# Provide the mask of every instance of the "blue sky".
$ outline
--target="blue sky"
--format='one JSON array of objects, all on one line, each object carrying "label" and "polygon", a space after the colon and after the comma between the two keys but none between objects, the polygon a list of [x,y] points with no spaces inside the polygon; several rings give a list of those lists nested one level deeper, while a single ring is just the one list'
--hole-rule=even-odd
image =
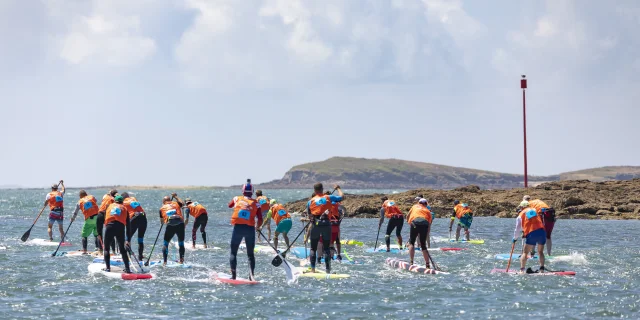
[{"label": "blue sky", "polygon": [[3,115],[0,168],[0,185],[43,186],[63,178],[71,186],[122,184],[203,185],[241,184],[247,176],[258,182],[280,178],[292,165],[339,156],[403,159],[515,173],[522,172],[522,120],[520,74],[528,74],[529,173],[546,174],[607,165],[640,165],[639,130],[640,70],[640,1],[435,1],[364,1],[224,1],[189,0],[35,1],[4,0],[0,2],[0,107]]}]

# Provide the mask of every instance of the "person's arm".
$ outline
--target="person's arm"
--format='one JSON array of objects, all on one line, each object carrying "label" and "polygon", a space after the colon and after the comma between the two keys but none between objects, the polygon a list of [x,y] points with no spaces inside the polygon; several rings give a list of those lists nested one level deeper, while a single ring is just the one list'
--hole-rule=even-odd
[{"label": "person's arm", "polygon": [[266,218],[261,226],[262,227],[263,227],[269,223],[272,216],[272,210],[270,209],[267,214]]},{"label": "person's arm", "polygon": [[62,188],[61,194],[62,192],[63,196],[65,193],[65,189],[66,191],[63,180],[59,180],[61,181],[59,182]]},{"label": "person's arm", "polygon": [[332,195],[328,196],[330,197],[330,201],[335,202],[340,202],[344,200],[344,194],[340,187],[340,186],[335,185],[335,189],[338,193],[338,195],[337,196],[332,194]]},{"label": "person's arm", "polygon": [[236,198],[233,198],[228,204],[228,208],[233,208],[235,206],[235,202]]},{"label": "person's arm", "polygon": [[157,211],[159,212],[159,214],[161,225],[164,224],[164,219],[162,215],[162,211],[161,210]]},{"label": "person's arm", "polygon": [[184,206],[184,202],[178,197],[176,193],[172,193],[172,197],[175,198],[176,202],[178,203],[180,207],[183,207]]},{"label": "person's arm", "polygon": [[379,229],[380,228],[384,221],[384,216],[385,210],[386,209],[382,208],[380,210]]},{"label": "person's arm", "polygon": [[257,217],[258,221],[257,225],[259,226],[258,229],[259,230],[261,229],[263,224],[263,220],[262,213],[260,208],[257,208],[256,219]]},{"label": "person's arm", "polygon": [[73,216],[71,217],[71,221],[73,222],[77,216],[77,214],[80,209],[80,208],[79,204],[76,204],[76,207],[74,213],[73,211]]},{"label": "person's arm", "polygon": [[520,216],[519,215],[516,221],[516,227],[514,231],[513,239],[514,243],[518,237],[518,236],[522,229],[522,220]]}]

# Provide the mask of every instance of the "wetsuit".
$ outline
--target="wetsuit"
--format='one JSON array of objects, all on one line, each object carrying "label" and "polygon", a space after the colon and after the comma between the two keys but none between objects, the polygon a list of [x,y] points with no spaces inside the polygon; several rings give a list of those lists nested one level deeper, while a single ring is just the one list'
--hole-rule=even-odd
[{"label": "wetsuit", "polygon": [[135,197],[129,197],[124,200],[124,204],[129,211],[129,216],[131,223],[131,229],[130,238],[133,238],[133,236],[137,231],[138,253],[138,259],[141,260],[143,259],[144,246],[144,238],[146,231],[148,222],[145,211]]},{"label": "wetsuit", "polygon": [[386,216],[389,220],[385,234],[385,242],[388,248],[390,245],[390,236],[394,229],[396,230],[395,232],[399,246],[402,247],[402,239],[401,232],[403,227],[404,221],[404,216],[401,211],[393,200],[385,200],[380,210],[380,218],[379,225],[381,225]]},{"label": "wetsuit", "polygon": [[170,242],[176,234],[178,238],[180,263],[184,263],[184,258],[185,250],[184,246],[185,232],[185,225],[181,211],[182,203],[178,202],[167,202],[160,208],[160,217],[166,225],[164,237],[163,254],[163,260],[166,264],[168,256],[168,250]]},{"label": "wetsuit", "polygon": [[[311,268],[315,270],[317,256],[318,242],[322,236],[323,242],[331,239],[331,224],[329,218],[330,207],[332,202],[341,202],[344,197],[332,195],[316,195],[307,203],[307,214],[311,221],[310,242],[311,246],[310,251],[310,260]],[[329,245],[323,245],[324,256],[327,274],[331,269],[331,254]]]},{"label": "wetsuit", "polygon": [[200,228],[200,230],[203,242],[206,246],[207,240],[206,233],[205,229],[208,221],[208,214],[205,207],[197,202],[192,202],[186,205],[186,214],[193,216],[194,220],[191,237],[192,239],[192,243],[195,247],[196,241],[196,236],[198,228]]},{"label": "wetsuit", "polygon": [[[116,240],[125,266],[125,271],[129,271],[129,260],[126,248],[125,247],[125,241],[130,243],[130,222],[128,212],[125,206],[117,203],[112,203],[107,209],[105,215],[105,228],[104,247],[108,248],[112,245],[115,245]],[[109,249],[104,249],[104,259],[107,270],[110,270],[110,254]]]},{"label": "wetsuit", "polygon": [[251,273],[251,277],[253,277],[255,266],[255,257],[254,253],[256,232],[256,219],[259,226],[263,224],[262,212],[258,206],[256,200],[246,196],[239,196],[234,198],[229,202],[228,207],[234,209],[231,219],[231,223],[234,227],[232,233],[230,245],[230,266],[232,274],[232,278],[236,279],[237,257],[237,253],[243,237],[245,241],[247,254],[249,261]]},{"label": "wetsuit", "polygon": [[[100,237],[104,238],[103,227],[104,227],[106,210],[110,204],[114,203],[114,197],[109,194],[105,194],[102,199],[102,201],[100,205],[98,214],[96,218],[96,222],[97,232]],[[115,254],[115,243],[112,243],[111,248]],[[105,249],[101,247],[101,249]]]},{"label": "wetsuit", "polygon": [[432,215],[426,206],[419,204],[415,204],[411,209],[409,213],[408,222],[411,225],[409,242],[413,247],[417,238],[420,244],[421,250],[424,251],[428,250],[427,239],[431,222],[432,222]]}]

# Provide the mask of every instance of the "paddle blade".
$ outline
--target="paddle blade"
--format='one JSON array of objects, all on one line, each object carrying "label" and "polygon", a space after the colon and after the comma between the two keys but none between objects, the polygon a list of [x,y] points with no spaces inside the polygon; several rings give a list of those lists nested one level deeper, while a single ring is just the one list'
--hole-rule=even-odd
[{"label": "paddle blade", "polygon": [[278,267],[282,264],[283,260],[280,256],[281,255],[276,255],[272,260],[272,264],[273,266]]},{"label": "paddle blade", "polygon": [[300,271],[296,268],[291,265],[288,261],[284,260],[282,261],[284,262],[282,265],[285,270],[288,284],[292,284],[296,282],[300,274]]},{"label": "paddle blade", "polygon": [[33,226],[26,232],[25,232],[21,238],[21,241],[26,242],[28,239],[30,235],[31,229],[32,231]]}]

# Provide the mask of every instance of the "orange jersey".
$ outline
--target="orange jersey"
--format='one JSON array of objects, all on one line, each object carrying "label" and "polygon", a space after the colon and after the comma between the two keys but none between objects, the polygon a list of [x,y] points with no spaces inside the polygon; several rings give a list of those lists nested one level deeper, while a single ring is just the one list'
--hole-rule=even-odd
[{"label": "orange jersey", "polygon": [[535,209],[531,208],[525,208],[520,212],[519,217],[522,223],[522,228],[525,237],[530,233],[539,229],[544,229],[544,225],[540,215],[536,211]]},{"label": "orange jersey", "polygon": [[78,205],[83,214],[85,218],[85,220],[90,218],[98,213],[98,208],[97,201],[94,196],[90,195],[87,195],[79,200]]},{"label": "orange jersey", "polygon": [[203,214],[207,214],[206,208],[202,205],[197,202],[193,202],[187,205],[187,206],[189,209],[189,214],[195,218],[197,218]]},{"label": "orange jersey", "polygon": [[269,211],[270,207],[270,201],[268,197],[264,196],[260,196],[255,199],[257,202],[258,207],[260,208],[262,213],[265,213]]},{"label": "orange jersey", "polygon": [[180,206],[177,202],[173,201],[163,204],[163,205],[160,209],[161,214],[163,219],[164,219],[164,223],[169,223],[167,222],[171,219],[175,219],[179,218],[183,221],[183,217]]},{"label": "orange jersey", "polygon": [[340,218],[340,210],[339,212],[340,203],[332,203],[329,210],[329,220],[333,222],[338,222]]},{"label": "orange jersey", "polygon": [[130,219],[134,217],[136,212],[137,213],[143,213],[144,211],[143,207],[140,204],[135,197],[129,197],[124,200],[124,204],[127,209],[129,213],[129,217]]},{"label": "orange jersey", "polygon": [[104,224],[106,225],[111,222],[116,221],[120,222],[124,225],[126,225],[128,217],[128,212],[126,207],[123,204],[113,203],[107,208],[105,215],[105,220]]},{"label": "orange jersey", "polygon": [[63,195],[61,192],[57,191],[52,191],[47,195],[47,199],[50,210],[52,211],[56,208],[62,208],[64,207],[63,202]]},{"label": "orange jersey", "polygon": [[277,226],[282,220],[287,219],[292,217],[290,215],[283,205],[279,204],[275,204],[271,209],[271,217],[275,222]]},{"label": "orange jersey", "polygon": [[106,212],[106,211],[110,204],[114,203],[115,201],[114,197],[109,194],[105,194],[102,199],[99,209],[100,212]]},{"label": "orange jersey", "polygon": [[422,218],[426,220],[431,224],[432,222],[432,215],[429,209],[427,208],[423,205],[419,204],[414,204],[416,205],[413,205],[409,212],[409,215],[408,222],[411,223],[417,218]]},{"label": "orange jersey", "polygon": [[234,210],[231,219],[231,225],[243,224],[255,227],[255,219],[258,211],[257,200],[255,199],[248,198],[244,196],[239,196],[234,199]]},{"label": "orange jersey", "polygon": [[529,202],[529,207],[535,209],[538,214],[542,213],[542,209],[548,209],[550,208],[547,204],[542,201],[538,199],[530,201]]},{"label": "orange jersey", "polygon": [[316,216],[320,216],[325,212],[330,209],[332,205],[331,200],[329,195],[316,195],[309,201],[308,206],[312,215]]},{"label": "orange jersey", "polygon": [[454,207],[455,215],[456,213],[456,218],[458,219],[462,218],[465,214],[472,214],[472,211],[470,207],[467,206],[469,205],[462,203],[460,203]]},{"label": "orange jersey", "polygon": [[384,209],[384,214],[386,218],[402,218],[403,216],[402,212],[396,204],[394,200],[385,200],[382,206],[383,211]]}]

